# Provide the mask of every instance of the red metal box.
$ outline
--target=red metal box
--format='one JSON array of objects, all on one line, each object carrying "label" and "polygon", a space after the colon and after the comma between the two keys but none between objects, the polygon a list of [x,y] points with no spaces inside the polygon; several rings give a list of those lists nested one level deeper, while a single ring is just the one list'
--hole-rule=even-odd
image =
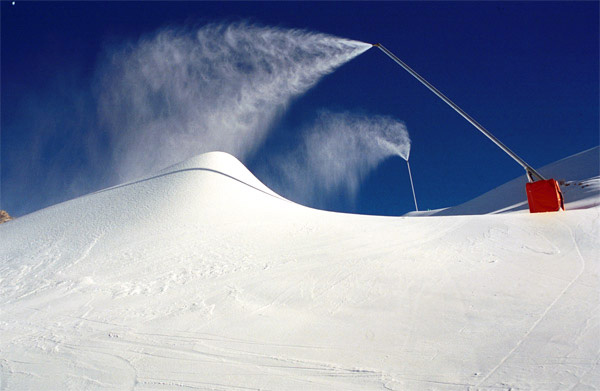
[{"label": "red metal box", "polygon": [[564,199],[558,183],[553,179],[549,179],[528,183],[526,185],[526,189],[530,212],[533,213],[557,211],[564,208]]}]

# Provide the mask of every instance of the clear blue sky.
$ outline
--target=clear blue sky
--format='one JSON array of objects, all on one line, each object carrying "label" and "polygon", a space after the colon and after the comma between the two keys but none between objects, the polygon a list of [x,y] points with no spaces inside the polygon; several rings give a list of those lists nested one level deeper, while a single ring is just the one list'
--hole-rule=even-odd
[{"label": "clear blue sky", "polygon": [[[304,29],[373,43],[380,42],[436,86],[535,168],[599,144],[599,77],[598,2],[266,2],[61,2],[1,2],[1,207],[18,216],[106,185],[90,170],[87,183],[71,183],[75,172],[86,169],[84,146],[64,152],[64,146],[86,122],[86,114],[94,110],[93,94],[95,69],[105,46],[134,39],[163,27],[215,22],[248,20],[262,25]],[[270,157],[308,116],[323,108],[391,116],[405,122],[412,139],[411,163],[420,209],[433,209],[462,203],[524,173],[521,168],[475,129],[377,49],[370,50],[341,67],[293,103],[258,153],[246,163],[251,170],[269,163]],[[404,160],[390,157],[367,178],[355,200],[342,194],[328,201],[327,209],[357,213],[399,215],[414,208]],[[47,117],[48,106],[57,114],[55,122]],[[40,128],[47,134],[40,138]]]}]

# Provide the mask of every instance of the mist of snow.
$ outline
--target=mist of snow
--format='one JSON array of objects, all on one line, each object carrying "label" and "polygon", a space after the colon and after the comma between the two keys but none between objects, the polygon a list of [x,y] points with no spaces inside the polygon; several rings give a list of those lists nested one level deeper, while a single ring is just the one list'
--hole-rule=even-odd
[{"label": "mist of snow", "polygon": [[243,160],[261,145],[273,124],[293,98],[299,96],[317,83],[320,78],[371,47],[365,43],[307,31],[257,26],[244,23],[231,24],[211,24],[194,30],[169,28],[109,52],[100,77],[99,113],[102,124],[108,132],[113,144],[113,161],[120,180],[137,177],[200,153],[215,150],[228,152]]},{"label": "mist of snow", "polygon": [[[6,206],[18,215],[132,179],[145,176],[195,155],[214,150],[229,152],[242,161],[251,159],[292,102],[337,68],[372,47],[366,43],[308,31],[260,26],[242,22],[212,24],[196,27],[168,27],[126,42],[107,44],[90,74],[75,62],[48,81],[48,86],[30,92],[17,108],[19,120],[8,131],[20,132],[27,141],[17,150],[7,151],[6,157],[12,162],[3,174],[5,188],[11,188]],[[346,157],[337,163],[336,180],[320,175],[327,182],[318,186],[329,188],[350,188],[355,193],[360,181],[353,172],[364,164],[373,165],[370,152],[366,162],[349,164]],[[325,146],[307,139],[302,148],[314,148],[310,156],[323,156]],[[339,148],[338,142],[331,142],[330,147]],[[294,183],[290,192],[300,188]],[[364,148],[374,147],[362,142]]]},{"label": "mist of snow", "polygon": [[309,203],[322,201],[333,194],[343,192],[353,197],[357,194],[362,180],[385,159],[396,155],[407,161],[410,153],[411,141],[405,124],[391,117],[359,114],[347,112],[338,113],[323,110],[314,123],[306,129],[300,146],[294,151],[280,160],[279,165],[283,182],[282,187],[289,189],[298,200]]}]

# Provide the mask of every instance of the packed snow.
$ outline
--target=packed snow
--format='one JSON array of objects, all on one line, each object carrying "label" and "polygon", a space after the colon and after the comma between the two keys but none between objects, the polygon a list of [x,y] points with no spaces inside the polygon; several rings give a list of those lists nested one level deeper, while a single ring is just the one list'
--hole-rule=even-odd
[{"label": "packed snow", "polygon": [[248,389],[277,390],[600,390],[600,321],[598,148],[555,163],[550,169],[565,175],[566,212],[530,214],[514,206],[525,200],[523,184],[503,186],[444,216],[379,217],[326,212],[295,204],[270,191],[230,154],[214,152],[195,157],[152,176],[62,203],[0,225],[0,390],[233,390]]}]

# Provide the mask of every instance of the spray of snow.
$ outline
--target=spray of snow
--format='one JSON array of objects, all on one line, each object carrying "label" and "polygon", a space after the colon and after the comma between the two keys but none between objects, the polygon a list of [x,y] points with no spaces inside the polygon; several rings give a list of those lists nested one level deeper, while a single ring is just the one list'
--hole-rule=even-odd
[{"label": "spray of snow", "polygon": [[140,177],[204,152],[218,150],[229,152],[243,161],[251,158],[290,103],[316,84],[324,76],[370,48],[370,44],[307,31],[259,26],[243,23],[206,25],[195,29],[171,27],[143,36],[137,40],[106,47],[92,76],[75,64],[49,81],[49,87],[30,92],[17,108],[19,121],[9,124],[10,131],[22,133],[27,140],[18,150],[8,151],[4,157],[10,161],[3,173],[5,188],[11,188],[6,205],[18,215],[121,182]]},{"label": "spray of snow", "polygon": [[141,176],[197,154],[213,150],[226,151],[243,160],[260,146],[275,120],[292,100],[316,84],[320,78],[371,47],[366,43],[306,31],[257,26],[244,23],[231,24],[211,24],[196,30],[167,28],[129,45],[110,51],[100,75],[99,112],[103,126],[107,129],[114,146],[114,162],[120,180]]},{"label": "spray of snow", "polygon": [[332,195],[344,192],[354,197],[365,177],[385,159],[392,156],[399,156],[408,161],[411,143],[407,129],[404,123],[387,116],[370,116],[345,112],[340,114],[323,110],[312,125],[305,130],[302,143],[293,153],[281,158],[278,165],[281,171],[281,189],[289,189],[293,197],[302,202],[320,204]]}]

